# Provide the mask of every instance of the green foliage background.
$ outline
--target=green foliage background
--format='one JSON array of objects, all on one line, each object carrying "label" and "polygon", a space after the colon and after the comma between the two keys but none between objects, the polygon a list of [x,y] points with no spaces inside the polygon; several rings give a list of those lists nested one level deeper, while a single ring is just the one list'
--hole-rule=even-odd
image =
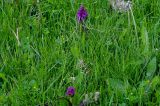
[{"label": "green foliage background", "polygon": [[[47,103],[54,105],[67,105],[65,101],[56,99],[59,97],[65,96],[65,91],[68,86],[74,86],[76,89],[76,93],[73,99],[73,104],[78,105],[82,99],[83,101],[83,95],[87,93],[99,91],[100,93],[100,102],[101,106],[112,105],[156,105],[160,104],[160,79],[159,75],[160,71],[160,0],[132,0],[132,6],[133,16],[130,12],[122,13],[117,12],[111,9],[107,0],[41,0],[37,4],[36,0],[1,0],[0,3],[0,105],[27,106],[43,105]],[[88,12],[89,16],[85,23],[88,31],[82,31],[76,19],[76,13],[81,3],[84,5]],[[83,66],[81,67],[77,65],[80,60],[83,60]],[[75,82],[70,82],[70,77],[74,77],[76,78]],[[19,45],[15,35],[19,35]],[[134,17],[136,24],[136,30],[133,22],[133,18]]]}]

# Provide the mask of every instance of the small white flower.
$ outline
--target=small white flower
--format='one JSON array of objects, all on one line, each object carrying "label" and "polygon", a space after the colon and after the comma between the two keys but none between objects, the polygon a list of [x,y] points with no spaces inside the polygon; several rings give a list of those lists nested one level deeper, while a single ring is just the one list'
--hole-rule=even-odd
[{"label": "small white flower", "polygon": [[77,79],[74,77],[70,77],[70,81],[73,82]]},{"label": "small white flower", "polygon": [[77,67],[82,69],[83,67],[84,69],[85,65],[84,60],[80,59],[79,58],[77,65]]},{"label": "small white flower", "polygon": [[131,2],[132,1],[127,0],[129,1],[119,0],[109,0],[110,2],[110,4],[114,10],[116,10],[120,12],[126,12],[127,11],[132,7]]},{"label": "small white flower", "polygon": [[76,65],[77,68],[82,70],[84,72],[81,72],[86,74],[89,73],[89,69],[87,65],[84,61],[83,59],[79,59],[77,63],[77,67]]},{"label": "small white flower", "polygon": [[92,92],[88,94],[85,94],[85,97],[82,102],[84,106],[91,105],[89,104],[96,103],[97,104],[99,100],[100,96],[100,92],[98,92],[92,93]]},{"label": "small white flower", "polygon": [[100,92],[95,92],[94,99],[95,103],[96,102],[98,101],[100,96]]},{"label": "small white flower", "polygon": [[88,94],[85,94],[85,99],[83,100],[83,104],[86,105],[87,105],[91,102],[90,101]]}]

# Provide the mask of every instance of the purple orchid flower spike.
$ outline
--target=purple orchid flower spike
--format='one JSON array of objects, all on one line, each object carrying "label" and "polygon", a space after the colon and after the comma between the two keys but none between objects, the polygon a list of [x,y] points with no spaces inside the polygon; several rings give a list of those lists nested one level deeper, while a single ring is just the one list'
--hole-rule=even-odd
[{"label": "purple orchid flower spike", "polygon": [[67,88],[66,95],[69,96],[73,97],[75,93],[75,88],[71,86],[70,86]]},{"label": "purple orchid flower spike", "polygon": [[77,19],[79,23],[81,23],[85,21],[88,16],[87,10],[85,9],[83,5],[81,5],[77,13]]}]

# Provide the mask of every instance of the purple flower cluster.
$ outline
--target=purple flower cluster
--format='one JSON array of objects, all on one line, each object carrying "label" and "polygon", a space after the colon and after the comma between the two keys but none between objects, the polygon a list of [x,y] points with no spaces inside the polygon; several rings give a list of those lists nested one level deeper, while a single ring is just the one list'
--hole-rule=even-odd
[{"label": "purple flower cluster", "polygon": [[67,88],[66,95],[69,96],[73,97],[75,93],[75,88],[71,86],[70,86]]},{"label": "purple flower cluster", "polygon": [[81,23],[86,20],[86,19],[88,15],[88,14],[86,10],[83,5],[81,5],[77,13],[77,19],[79,23]]}]

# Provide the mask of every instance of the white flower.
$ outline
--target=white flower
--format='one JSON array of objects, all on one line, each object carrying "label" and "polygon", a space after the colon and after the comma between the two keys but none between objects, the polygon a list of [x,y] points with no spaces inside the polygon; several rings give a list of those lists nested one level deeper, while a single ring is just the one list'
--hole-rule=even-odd
[{"label": "white flower", "polygon": [[90,101],[88,94],[85,94],[85,99],[83,100],[83,104],[86,105],[87,105],[91,102]]},{"label": "white flower", "polygon": [[90,70],[89,69],[87,65],[84,61],[83,59],[79,59],[77,63],[77,67],[76,65],[77,68],[82,70],[84,72],[81,72],[86,74],[89,73]]},{"label": "white flower", "polygon": [[100,92],[95,92],[94,99],[95,102],[98,102],[100,96]]},{"label": "white flower", "polygon": [[73,82],[77,79],[74,77],[70,77],[70,81]]},{"label": "white flower", "polygon": [[110,2],[110,4],[114,10],[116,10],[120,12],[125,12],[127,11],[131,8],[132,4],[131,6],[131,1],[127,0],[129,1],[119,0],[109,0]]}]

